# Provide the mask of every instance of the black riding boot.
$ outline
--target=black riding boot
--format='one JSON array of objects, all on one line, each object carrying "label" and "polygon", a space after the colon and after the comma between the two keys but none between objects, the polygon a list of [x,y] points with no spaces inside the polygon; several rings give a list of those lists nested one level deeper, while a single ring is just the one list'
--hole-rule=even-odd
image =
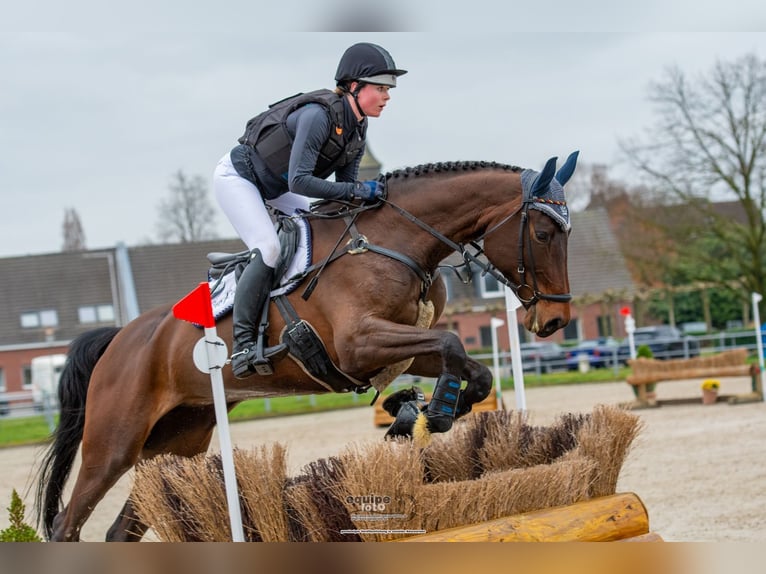
[{"label": "black riding boot", "polygon": [[259,250],[254,249],[250,261],[243,271],[237,283],[233,311],[233,351],[231,361],[232,371],[237,378],[245,378],[256,373],[267,375],[273,372],[270,359],[284,353],[288,348],[283,344],[268,348],[258,349],[258,334],[264,305],[268,305],[268,299],[274,277],[274,269],[265,264]]}]

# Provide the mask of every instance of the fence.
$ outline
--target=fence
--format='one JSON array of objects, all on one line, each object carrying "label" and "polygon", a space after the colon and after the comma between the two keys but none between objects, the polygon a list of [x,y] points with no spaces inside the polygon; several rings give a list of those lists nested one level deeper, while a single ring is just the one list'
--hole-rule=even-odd
[{"label": "fence", "polygon": [[[712,354],[735,348],[746,348],[750,356],[757,355],[757,342],[755,332],[751,330],[738,332],[721,332],[712,334],[695,336],[686,336],[677,348],[667,353],[656,353],[654,357],[660,359],[677,358],[689,359],[700,354]],[[549,370],[558,371],[567,370],[571,364],[566,358],[542,361],[538,356],[532,361],[524,364],[524,371],[530,374],[540,375]],[[613,347],[611,355],[602,355],[602,362],[617,375],[629,357],[624,349],[620,352],[618,347]],[[500,352],[501,372],[501,377],[511,377],[511,355],[509,351]],[[493,357],[492,353],[472,354],[473,358],[488,365],[492,364]],[[565,352],[577,343],[571,340],[572,346],[565,342],[562,346]]]},{"label": "fence", "polygon": [[49,429],[52,432],[55,428],[54,416],[58,411],[58,406],[55,398],[47,393],[36,393],[32,391],[13,391],[11,392],[0,392],[0,417],[15,417],[34,416],[42,414],[45,416]]}]

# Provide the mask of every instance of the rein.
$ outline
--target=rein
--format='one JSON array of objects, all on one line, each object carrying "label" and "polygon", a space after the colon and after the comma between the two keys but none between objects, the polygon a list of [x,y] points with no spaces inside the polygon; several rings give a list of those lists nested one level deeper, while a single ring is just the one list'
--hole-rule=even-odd
[{"label": "rein", "polygon": [[[465,245],[459,244],[451,240],[415,216],[399,206],[385,199],[380,200],[389,205],[401,215],[424,230],[462,256],[465,262],[459,266],[449,266],[464,283],[470,282],[470,274],[466,280],[457,272],[457,267],[469,267],[471,263],[482,269],[482,276],[489,274],[502,284],[510,288],[525,307],[531,306],[540,300],[545,300],[557,302],[569,302],[572,298],[572,294],[546,294],[539,291],[537,283],[531,239],[528,243],[528,251],[531,264],[532,286],[525,282],[526,270],[523,259],[525,232],[528,228],[528,209],[533,200],[524,200],[521,207],[504,218],[498,223],[469,244],[477,250],[473,254],[466,249]],[[492,263],[481,261],[479,257],[484,251],[477,243],[493,233],[519,213],[521,211],[522,223],[519,229],[519,257],[517,269],[521,279],[521,283],[517,284],[508,279]],[[525,298],[522,293],[530,292],[531,296]]]},{"label": "rein", "polygon": [[[470,273],[465,279],[457,269],[474,265],[481,269],[482,276],[489,274],[500,283],[510,288],[526,308],[541,300],[565,303],[571,301],[572,297],[571,293],[559,294],[546,294],[539,291],[535,270],[535,265],[530,235],[528,210],[534,199],[522,200],[523,205],[468,244],[476,250],[472,253],[465,245],[456,243],[403,208],[385,198],[380,198],[378,203],[358,206],[341,202],[345,208],[332,213],[318,213],[314,211],[304,216],[331,219],[343,217],[346,221],[346,228],[339,238],[329,256],[307,269],[301,274],[290,279],[303,279],[318,268],[320,272],[313,278],[303,295],[303,299],[308,299],[315,286],[321,272],[328,264],[345,254],[355,254],[371,251],[398,261],[411,269],[422,281],[421,297],[425,296],[433,281],[433,276],[422,268],[408,256],[383,247],[372,244],[356,230],[355,222],[358,214],[369,209],[379,207],[379,203],[385,203],[409,221],[415,224],[435,238],[460,254],[464,262],[458,266],[445,265],[439,266],[452,269],[463,283],[470,283]],[[521,224],[519,230],[519,252],[517,269],[521,282],[517,284],[510,280],[492,264],[478,258],[485,252],[478,243],[499,229],[521,212]],[[527,270],[524,264],[524,246],[526,238],[530,263],[531,286],[526,280]],[[351,234],[350,238],[343,250],[337,250],[345,234]]]}]

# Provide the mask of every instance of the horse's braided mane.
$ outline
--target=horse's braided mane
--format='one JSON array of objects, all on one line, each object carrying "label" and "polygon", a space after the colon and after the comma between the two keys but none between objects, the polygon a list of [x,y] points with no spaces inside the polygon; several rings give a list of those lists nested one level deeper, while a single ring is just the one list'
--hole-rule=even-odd
[{"label": "horse's braided mane", "polygon": [[404,178],[421,176],[433,173],[457,171],[470,171],[482,169],[498,169],[516,172],[523,171],[521,167],[484,161],[457,161],[455,162],[442,162],[425,164],[396,170],[385,174],[386,178]]},{"label": "horse's braided mane", "polygon": [[[474,171],[482,169],[497,169],[517,173],[523,171],[521,167],[485,161],[455,161],[424,164],[418,166],[399,169],[392,172],[387,172],[384,176],[386,180],[424,176],[439,173],[466,171]],[[312,204],[310,217],[321,217],[327,219],[333,219],[346,216],[348,212],[346,203],[341,201],[344,207],[337,211],[338,200],[321,200]],[[376,204],[363,205],[355,207],[356,212],[374,208]]]}]

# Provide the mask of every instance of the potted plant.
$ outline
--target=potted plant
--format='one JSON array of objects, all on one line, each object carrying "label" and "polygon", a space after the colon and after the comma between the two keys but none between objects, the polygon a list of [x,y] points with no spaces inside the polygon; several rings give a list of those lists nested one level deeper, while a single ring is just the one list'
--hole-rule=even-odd
[{"label": "potted plant", "polygon": [[703,393],[703,397],[702,402],[706,405],[713,404],[717,402],[719,387],[720,389],[720,382],[715,379],[707,379],[702,382],[701,387]]}]

